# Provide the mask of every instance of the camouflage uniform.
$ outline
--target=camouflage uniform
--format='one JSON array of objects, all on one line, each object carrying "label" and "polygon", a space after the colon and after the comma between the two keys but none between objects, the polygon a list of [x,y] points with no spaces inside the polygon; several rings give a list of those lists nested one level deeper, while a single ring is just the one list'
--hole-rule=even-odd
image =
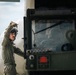
[{"label": "camouflage uniform", "polygon": [[11,27],[11,22],[5,33],[3,42],[2,43],[2,55],[4,62],[4,74],[7,75],[16,75],[17,74],[16,70],[16,66],[14,58],[14,53],[15,53],[23,57],[24,57],[24,53],[18,48],[14,46],[13,42],[9,39],[9,35],[12,28],[16,26],[16,25],[16,23],[12,23],[15,24],[15,25],[12,25]]}]

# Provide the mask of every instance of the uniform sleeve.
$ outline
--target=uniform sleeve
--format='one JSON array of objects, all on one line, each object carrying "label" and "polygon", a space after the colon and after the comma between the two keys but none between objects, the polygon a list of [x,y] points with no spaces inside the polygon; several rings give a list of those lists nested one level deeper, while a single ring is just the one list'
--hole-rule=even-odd
[{"label": "uniform sleeve", "polygon": [[21,49],[14,47],[14,53],[15,53],[20,56],[24,57],[24,52],[21,51]]},{"label": "uniform sleeve", "polygon": [[10,44],[10,42],[9,38],[10,32],[13,27],[14,26],[10,26],[9,24],[8,28],[7,28],[5,33],[4,34],[4,38],[2,44],[2,46],[6,46]]}]

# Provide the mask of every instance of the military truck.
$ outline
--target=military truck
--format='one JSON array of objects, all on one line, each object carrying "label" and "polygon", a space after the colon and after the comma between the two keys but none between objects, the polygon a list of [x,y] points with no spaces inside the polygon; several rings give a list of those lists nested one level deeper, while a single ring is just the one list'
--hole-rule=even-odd
[{"label": "military truck", "polygon": [[[26,11],[26,17],[24,17],[24,44],[25,50],[26,66],[27,70],[35,73],[36,72],[41,73],[41,75],[43,71],[44,75],[48,75],[47,74],[47,73],[45,74],[45,72],[51,71],[49,72],[56,71],[54,72],[59,71],[76,71],[76,40],[76,9],[73,5],[71,8],[70,3],[68,3],[69,6],[67,7],[64,3],[63,6],[60,6],[58,3],[56,7],[53,1],[53,5],[51,1],[52,0],[45,0],[43,5],[43,0],[35,0],[35,8],[28,8]],[[61,0],[57,0],[59,1]],[[49,4],[50,3],[52,4]]]}]

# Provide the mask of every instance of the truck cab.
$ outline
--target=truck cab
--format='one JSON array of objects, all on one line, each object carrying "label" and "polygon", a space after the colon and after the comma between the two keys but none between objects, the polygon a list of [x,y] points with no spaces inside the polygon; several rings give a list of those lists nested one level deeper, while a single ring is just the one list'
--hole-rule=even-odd
[{"label": "truck cab", "polygon": [[76,14],[76,8],[74,6],[72,7],[71,8],[69,3],[68,6],[69,4],[68,8],[65,4],[62,6],[60,6],[60,5],[55,7],[55,4],[54,6],[50,4],[48,4],[52,2],[49,0],[45,0],[42,4],[43,0],[34,0],[33,7],[34,8],[27,8],[26,13],[26,17],[24,17],[24,39],[25,53],[26,63],[27,67],[26,65],[27,70],[32,71],[76,71],[76,46],[75,48],[76,42],[76,18],[75,20]]}]

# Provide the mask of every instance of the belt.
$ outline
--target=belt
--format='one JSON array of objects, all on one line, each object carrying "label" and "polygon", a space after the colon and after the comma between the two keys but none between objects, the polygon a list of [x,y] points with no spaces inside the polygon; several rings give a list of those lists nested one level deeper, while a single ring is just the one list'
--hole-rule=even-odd
[{"label": "belt", "polygon": [[12,65],[16,67],[16,64],[9,63],[5,63],[4,66],[8,65]]}]

